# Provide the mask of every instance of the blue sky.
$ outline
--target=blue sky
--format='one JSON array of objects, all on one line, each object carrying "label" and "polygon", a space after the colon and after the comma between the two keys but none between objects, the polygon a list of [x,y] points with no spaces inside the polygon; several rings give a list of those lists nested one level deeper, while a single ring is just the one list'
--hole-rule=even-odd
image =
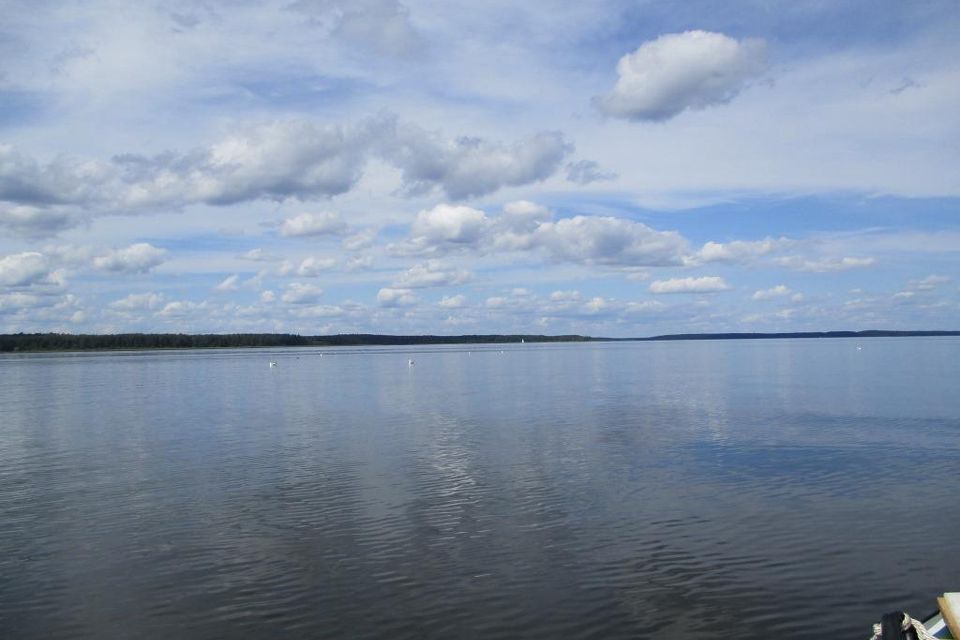
[{"label": "blue sky", "polygon": [[528,333],[642,336],[676,332],[868,329],[958,329],[960,278],[960,8],[954,1],[909,2],[568,2],[478,3],[385,0],[171,1],[0,1],[0,331],[94,332]]}]

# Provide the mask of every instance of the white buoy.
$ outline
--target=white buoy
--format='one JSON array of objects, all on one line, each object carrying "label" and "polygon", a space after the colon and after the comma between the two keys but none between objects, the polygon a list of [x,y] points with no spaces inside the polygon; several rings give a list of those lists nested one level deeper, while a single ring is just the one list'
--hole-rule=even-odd
[{"label": "white buoy", "polygon": [[270,361],[269,363],[269,367],[272,368],[277,366],[277,362],[275,361]]},{"label": "white buoy", "polygon": [[413,359],[409,359],[408,361],[408,365],[409,367],[413,367],[415,363]]}]

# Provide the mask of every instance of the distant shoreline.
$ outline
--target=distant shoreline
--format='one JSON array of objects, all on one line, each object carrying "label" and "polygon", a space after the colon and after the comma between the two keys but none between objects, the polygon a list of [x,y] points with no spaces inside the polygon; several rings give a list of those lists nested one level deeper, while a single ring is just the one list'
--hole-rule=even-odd
[{"label": "distant shoreline", "polygon": [[231,348],[327,347],[348,346],[409,346],[414,345],[597,342],[774,339],[840,338],[927,337],[960,336],[960,331],[909,331],[868,330],[854,331],[755,333],[733,333],[671,334],[648,337],[626,338],[612,338],[571,335],[552,336],[529,334],[481,334],[450,336],[434,335],[341,334],[326,336],[303,336],[292,334],[90,334],[26,333],[0,335],[0,353],[22,352],[87,351],[188,349]]}]

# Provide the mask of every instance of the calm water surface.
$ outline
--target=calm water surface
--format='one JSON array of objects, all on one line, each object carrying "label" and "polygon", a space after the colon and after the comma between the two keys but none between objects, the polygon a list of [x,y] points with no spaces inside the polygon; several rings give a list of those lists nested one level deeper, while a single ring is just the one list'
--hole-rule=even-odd
[{"label": "calm water surface", "polygon": [[865,638],[882,612],[896,607],[927,614],[939,592],[959,589],[960,339],[920,338],[539,345],[406,348],[249,350],[0,356],[0,638],[811,638],[828,629],[838,638]]}]

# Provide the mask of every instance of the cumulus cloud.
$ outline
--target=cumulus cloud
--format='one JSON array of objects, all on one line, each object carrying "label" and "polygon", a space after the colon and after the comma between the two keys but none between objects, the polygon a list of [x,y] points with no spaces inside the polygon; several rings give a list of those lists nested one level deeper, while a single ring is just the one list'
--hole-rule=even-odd
[{"label": "cumulus cloud", "polygon": [[801,256],[785,256],[776,260],[777,265],[796,270],[823,273],[840,272],[858,268],[864,268],[872,266],[876,263],[876,259],[869,257],[862,258],[852,257],[845,257],[839,258],[833,257],[812,259]]},{"label": "cumulus cloud", "polygon": [[[46,235],[68,228],[94,215],[112,215],[181,208],[192,204],[225,205],[257,200],[325,200],[351,190],[363,174],[369,159],[378,158],[401,171],[401,192],[417,196],[439,189],[455,200],[488,194],[502,188],[536,183],[554,174],[573,147],[557,132],[541,132],[509,144],[470,137],[449,138],[385,115],[352,124],[320,124],[304,119],[288,119],[243,126],[210,145],[185,151],[170,151],[150,156],[129,153],[115,155],[107,161],[59,157],[46,163],[36,160],[7,145],[0,145],[0,226],[22,235]],[[346,232],[346,224],[329,215],[304,215],[285,220],[280,232],[292,236]]]},{"label": "cumulus cloud", "polygon": [[489,224],[489,220],[484,212],[464,205],[439,204],[435,207],[419,211],[410,229],[410,238],[408,242],[393,247],[396,252],[414,254],[422,253],[443,252],[458,248],[474,248],[479,245]]},{"label": "cumulus cloud", "polygon": [[580,161],[569,163],[565,166],[566,172],[566,179],[577,184],[584,185],[596,182],[615,180],[618,177],[616,173],[608,171],[604,171],[597,162],[590,160],[580,160]]},{"label": "cumulus cloud", "polygon": [[76,225],[84,219],[82,215],[71,215],[62,207],[39,207],[27,205],[11,205],[0,202],[0,227],[18,236],[31,237],[39,237],[52,235]]},{"label": "cumulus cloud", "polygon": [[550,300],[556,302],[575,302],[580,300],[581,296],[580,292],[575,290],[570,290],[566,291],[560,290],[550,293]]},{"label": "cumulus cloud", "polygon": [[448,269],[440,260],[428,260],[422,263],[415,265],[400,275],[391,286],[398,289],[409,289],[448,286],[462,284],[472,279],[472,274],[468,271],[460,269]]},{"label": "cumulus cloud", "polygon": [[419,301],[410,289],[386,287],[379,290],[377,296],[378,305],[388,308],[411,306],[416,304]]},{"label": "cumulus cloud", "polygon": [[602,297],[594,297],[583,305],[583,311],[589,314],[596,314],[601,313],[608,309],[612,306],[610,302]]},{"label": "cumulus cloud", "polygon": [[407,242],[391,246],[393,252],[402,255],[419,255],[442,254],[460,250],[491,252],[527,250],[540,250],[554,260],[589,265],[628,267],[681,265],[689,249],[687,241],[676,232],[655,230],[639,222],[607,216],[576,216],[555,221],[549,210],[532,202],[518,201],[506,204],[500,216],[490,218],[482,211],[470,207],[443,204],[419,213],[411,227],[411,237]]},{"label": "cumulus cloud", "polygon": [[278,270],[278,274],[282,276],[296,275],[302,277],[317,277],[323,272],[331,269],[336,266],[337,262],[335,258],[325,258],[310,256],[297,263],[292,261],[284,261]]},{"label": "cumulus cloud", "polygon": [[649,291],[656,294],[693,293],[708,293],[728,290],[731,288],[722,277],[714,276],[675,278],[655,281],[650,284]]},{"label": "cumulus cloud", "polygon": [[752,299],[757,301],[766,300],[788,296],[792,292],[786,285],[781,284],[764,290],[758,290],[752,295]]},{"label": "cumulus cloud", "polygon": [[582,264],[626,267],[680,265],[689,249],[686,240],[675,232],[657,231],[641,223],[620,218],[601,216],[579,216],[553,221],[551,213],[545,207],[526,201],[507,203],[499,216],[491,218],[482,211],[469,207],[443,204],[420,212],[411,227],[411,237],[407,242],[390,246],[394,253],[405,255],[441,254],[461,250],[488,252],[527,250],[540,250],[555,260]]},{"label": "cumulus cloud", "polygon": [[539,225],[533,235],[533,245],[542,247],[555,259],[591,265],[646,266],[665,266],[682,264],[682,255],[687,251],[687,241],[675,232],[657,231],[641,223],[619,218],[577,216],[553,222],[546,222]]},{"label": "cumulus cloud", "polygon": [[450,140],[416,126],[393,123],[392,128],[382,136],[380,150],[383,157],[401,171],[404,192],[410,195],[424,195],[437,188],[441,189],[453,200],[485,195],[507,186],[518,186],[541,181],[552,175],[572,149],[560,132],[541,132],[507,146],[473,137],[462,137]]},{"label": "cumulus cloud", "polygon": [[348,271],[358,271],[372,268],[373,264],[373,258],[369,255],[356,255],[350,257],[346,262],[344,269]]},{"label": "cumulus cloud", "polygon": [[31,251],[6,256],[0,259],[0,286],[15,287],[28,286],[49,281],[52,270],[52,266],[48,257],[41,253]]},{"label": "cumulus cloud", "polygon": [[310,256],[304,259],[297,268],[297,274],[302,277],[316,277],[323,272],[331,269],[336,266],[337,262],[335,258]]},{"label": "cumulus cloud", "polygon": [[372,134],[369,122],[356,126],[320,125],[302,119],[291,119],[243,128],[210,146],[185,153],[166,153],[151,157],[130,154],[115,156],[113,162],[121,172],[125,186],[122,203],[131,206],[169,206],[201,202],[214,205],[224,205],[256,199],[283,200],[289,198],[308,200],[331,197],[348,191],[360,177]]},{"label": "cumulus cloud", "polygon": [[145,273],[165,261],[168,251],[155,247],[147,243],[137,243],[123,249],[114,250],[105,255],[94,258],[93,263],[96,268],[106,271],[129,273]]},{"label": "cumulus cloud", "polygon": [[696,30],[661,36],[640,46],[637,50],[622,57],[617,66],[618,80],[612,92],[594,99],[594,105],[606,115],[636,121],[662,121],[670,119],[687,109],[700,109],[731,101],[755,77],[766,69],[765,44],[762,40],[737,40],[720,33]]},{"label": "cumulus cloud", "polygon": [[[178,207],[195,203],[222,205],[257,199],[283,200],[291,197],[306,200],[329,197],[349,190],[360,176],[373,138],[371,120],[356,126],[320,125],[302,119],[289,119],[241,128],[212,145],[185,152],[167,152],[157,155],[119,154],[106,161],[57,158],[45,164],[28,157],[7,146],[0,146],[0,200],[20,205],[95,207],[109,213],[127,212],[131,210]],[[58,218],[47,215],[46,224],[54,224]]]},{"label": "cumulus cloud", "polygon": [[33,309],[39,307],[52,306],[56,303],[54,299],[48,296],[39,295],[35,293],[19,292],[12,292],[8,293],[0,293],[0,314],[10,314],[29,309]]},{"label": "cumulus cloud", "polygon": [[166,304],[156,315],[165,318],[181,318],[189,316],[197,312],[204,311],[209,307],[206,301],[198,303],[191,301],[173,301]]},{"label": "cumulus cloud", "polygon": [[110,164],[101,161],[77,159],[66,156],[59,156],[47,163],[40,162],[23,154],[9,144],[0,144],[0,200],[27,205],[54,205],[86,203],[97,198],[101,186],[112,178],[114,171]]},{"label": "cumulus cloud", "polygon": [[746,264],[759,258],[785,249],[794,245],[795,241],[785,237],[777,238],[768,237],[758,241],[733,241],[726,243],[708,242],[697,252],[688,258],[687,262],[692,265],[715,262],[735,264]]},{"label": "cumulus cloud", "polygon": [[309,284],[295,282],[289,284],[284,287],[284,291],[281,296],[281,300],[286,303],[295,304],[306,304],[316,302],[323,293],[323,289]]},{"label": "cumulus cloud", "polygon": [[123,298],[110,303],[109,307],[113,309],[122,311],[145,310],[152,310],[160,307],[164,302],[165,296],[162,294],[151,292],[140,294],[131,294]]},{"label": "cumulus cloud", "polygon": [[317,214],[305,213],[286,219],[280,224],[280,232],[283,236],[294,237],[325,235],[338,235],[343,233],[347,230],[347,226],[336,213],[326,212]]},{"label": "cumulus cloud", "polygon": [[453,296],[444,296],[437,304],[438,307],[451,309],[464,307],[466,303],[466,297],[462,294],[458,294]]}]

